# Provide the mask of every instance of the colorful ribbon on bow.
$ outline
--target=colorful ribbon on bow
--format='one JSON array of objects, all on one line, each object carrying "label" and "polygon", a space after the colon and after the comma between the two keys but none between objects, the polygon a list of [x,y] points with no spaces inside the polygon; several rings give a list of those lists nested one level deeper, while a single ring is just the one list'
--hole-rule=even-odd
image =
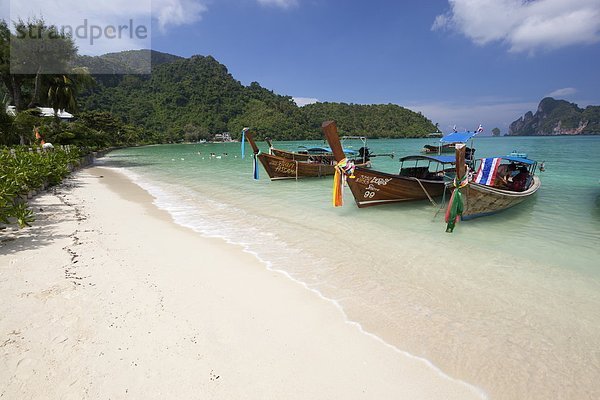
[{"label": "colorful ribbon on bow", "polygon": [[245,157],[245,133],[250,129],[248,128],[244,128],[242,129],[241,138],[241,158],[244,159]]},{"label": "colorful ribbon on bow", "polygon": [[258,157],[261,153],[260,149],[258,152],[259,153],[254,153],[253,156],[253,177],[255,180],[259,180],[259,174],[258,161]]},{"label": "colorful ribbon on bow", "polygon": [[350,177],[351,179],[355,178],[354,174],[355,166],[353,161],[349,161],[346,157],[338,162],[335,166],[335,171],[333,187],[333,206],[338,207],[343,205],[343,187],[347,177]]},{"label": "colorful ribbon on bow", "polygon": [[460,190],[468,185],[468,180],[469,172],[467,167],[464,175],[459,182],[455,176],[453,183],[454,188],[450,199],[448,205],[445,215],[445,221],[447,224],[446,232],[452,233],[454,228],[456,224],[459,220],[464,210],[464,204]]}]

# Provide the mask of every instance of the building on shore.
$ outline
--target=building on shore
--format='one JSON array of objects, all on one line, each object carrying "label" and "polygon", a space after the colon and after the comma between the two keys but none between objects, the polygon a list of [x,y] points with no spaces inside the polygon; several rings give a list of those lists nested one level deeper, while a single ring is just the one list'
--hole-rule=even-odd
[{"label": "building on shore", "polygon": [[[40,117],[54,117],[55,115],[54,109],[50,107],[36,107]],[[74,119],[74,115],[64,110],[59,110],[56,114],[60,120],[68,122]],[[10,106],[10,105],[6,107],[6,114],[14,117],[17,113],[15,106]]]},{"label": "building on shore", "polygon": [[218,133],[214,135],[213,140],[215,142],[231,142],[233,141],[231,137],[229,132],[225,132],[223,133]]}]

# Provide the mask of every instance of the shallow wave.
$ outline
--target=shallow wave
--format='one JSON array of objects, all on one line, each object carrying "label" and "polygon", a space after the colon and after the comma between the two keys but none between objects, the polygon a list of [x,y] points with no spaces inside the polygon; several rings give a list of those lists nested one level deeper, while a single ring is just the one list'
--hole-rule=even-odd
[{"label": "shallow wave", "polygon": [[[175,222],[206,236],[217,237],[241,246],[272,270],[281,272],[337,307],[349,323],[390,345],[394,350],[403,349],[423,360],[430,360],[447,374],[484,387],[495,398],[588,398],[590,393],[600,393],[596,348],[600,342],[600,335],[596,328],[600,323],[600,271],[597,266],[599,231],[583,198],[598,206],[580,172],[574,179],[569,163],[548,161],[541,191],[533,200],[498,215],[462,223],[451,236],[444,232],[444,224],[427,202],[359,210],[351,204],[338,210],[331,207],[329,180],[252,182],[250,164],[234,158],[205,159],[191,147],[166,146],[132,150],[132,159],[115,165],[154,197],[156,205],[169,212]],[[568,382],[577,382],[577,387],[568,386]],[[503,143],[491,138],[489,143]]]},{"label": "shallow wave", "polygon": [[268,270],[279,273],[335,307],[340,313],[345,321],[369,337],[383,344],[391,350],[416,361],[425,364],[440,376],[452,382],[466,387],[483,399],[489,398],[484,390],[465,381],[451,377],[429,360],[398,348],[377,335],[365,329],[360,322],[350,319],[340,301],[324,294],[318,287],[323,284],[318,278],[308,279],[304,275],[285,269],[284,266],[290,267],[289,259],[302,258],[302,263],[323,265],[323,259],[317,258],[303,250],[289,245],[276,234],[267,230],[268,225],[277,221],[265,221],[265,217],[250,216],[245,210],[218,202],[210,198],[203,197],[193,190],[183,188],[179,185],[171,185],[156,182],[142,175],[125,168],[114,168],[151,195],[154,199],[153,203],[159,208],[169,213],[175,223],[192,230],[206,237],[219,238],[230,244],[241,246],[243,250],[257,258]]}]

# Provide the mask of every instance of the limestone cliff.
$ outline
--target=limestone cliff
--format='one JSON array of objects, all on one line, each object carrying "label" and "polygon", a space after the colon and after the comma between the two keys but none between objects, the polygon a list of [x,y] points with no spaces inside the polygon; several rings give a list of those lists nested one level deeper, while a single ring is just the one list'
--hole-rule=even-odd
[{"label": "limestone cliff", "polygon": [[509,135],[519,136],[538,135],[567,135],[590,134],[600,134],[600,106],[589,106],[584,109],[579,108],[578,105],[564,100],[556,100],[548,96],[541,101],[535,114],[530,111],[512,123],[509,128]]}]

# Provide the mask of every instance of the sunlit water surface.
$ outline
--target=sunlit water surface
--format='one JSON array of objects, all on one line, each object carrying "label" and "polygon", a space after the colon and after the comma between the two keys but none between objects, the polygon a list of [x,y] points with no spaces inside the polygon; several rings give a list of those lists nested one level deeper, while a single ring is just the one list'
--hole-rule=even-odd
[{"label": "sunlit water surface", "polygon": [[[600,399],[600,167],[600,137],[479,138],[475,142],[478,156],[504,155],[516,149],[545,164],[547,171],[540,173],[542,187],[533,199],[503,213],[458,224],[453,234],[445,233],[444,213],[426,201],[358,209],[347,189],[344,208],[331,207],[332,177],[271,182],[261,168],[261,180],[252,180],[252,161],[248,147],[245,159],[241,159],[239,143],[166,145],[124,149],[110,153],[100,164],[122,171],[156,198],[155,204],[168,211],[176,222],[205,235],[217,236],[242,245],[272,269],[280,270],[337,303],[351,320],[398,349],[429,360],[448,375],[481,388],[494,399]],[[431,139],[371,140],[368,147],[375,153],[416,154]],[[398,158],[374,158],[374,169],[397,173]],[[321,141],[276,143],[279,148],[296,149],[298,145],[322,145]]]}]

